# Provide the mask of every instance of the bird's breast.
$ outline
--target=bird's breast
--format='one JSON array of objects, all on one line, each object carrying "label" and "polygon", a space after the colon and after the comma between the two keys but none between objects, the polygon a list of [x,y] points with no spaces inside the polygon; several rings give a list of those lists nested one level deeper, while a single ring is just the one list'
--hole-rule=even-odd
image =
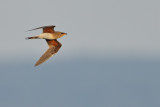
[{"label": "bird's breast", "polygon": [[56,35],[53,33],[43,33],[39,36],[43,39],[47,39],[51,40],[52,39],[57,39]]}]

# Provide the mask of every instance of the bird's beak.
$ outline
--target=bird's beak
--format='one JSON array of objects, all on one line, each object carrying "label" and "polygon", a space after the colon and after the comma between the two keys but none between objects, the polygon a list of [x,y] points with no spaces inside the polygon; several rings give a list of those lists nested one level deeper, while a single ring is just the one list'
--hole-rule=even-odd
[{"label": "bird's beak", "polygon": [[67,35],[67,33],[63,33],[63,37],[65,35]]}]

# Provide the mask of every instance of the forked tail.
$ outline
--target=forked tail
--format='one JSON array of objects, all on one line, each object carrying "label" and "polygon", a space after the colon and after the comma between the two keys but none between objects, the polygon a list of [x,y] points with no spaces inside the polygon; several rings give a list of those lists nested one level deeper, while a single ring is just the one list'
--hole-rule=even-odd
[{"label": "forked tail", "polygon": [[25,39],[38,39],[40,37],[37,36],[33,36],[35,37],[28,37]]}]

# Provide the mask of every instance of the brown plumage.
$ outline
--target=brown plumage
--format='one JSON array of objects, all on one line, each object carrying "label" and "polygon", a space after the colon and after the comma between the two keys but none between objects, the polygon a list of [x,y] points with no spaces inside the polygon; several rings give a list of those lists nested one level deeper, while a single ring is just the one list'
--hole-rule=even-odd
[{"label": "brown plumage", "polygon": [[[60,42],[57,41],[57,39],[46,39],[44,38],[48,44],[49,48],[48,49],[40,58],[36,63],[35,66],[37,66],[48,60],[48,59],[58,52],[61,47],[62,46]],[[56,31],[55,33],[54,27],[56,26],[42,26],[44,27],[39,27],[28,31],[30,31],[40,29],[42,28],[43,29],[43,33],[51,33],[56,35],[57,33]],[[33,37],[29,37],[26,39],[37,39],[37,36]],[[62,36],[59,37],[61,37],[65,35],[66,35],[66,33],[60,32]]]},{"label": "brown plumage", "polygon": [[43,33],[54,33],[55,31],[54,32],[54,27],[57,27],[53,25],[49,25],[51,26],[44,26],[36,28],[29,30],[27,31],[31,31],[39,29],[43,29]]},{"label": "brown plumage", "polygon": [[61,43],[59,43],[56,39],[54,40],[46,40],[49,46],[48,50],[44,53],[36,63],[35,66],[37,66],[46,61],[56,53],[58,52],[58,51],[61,47],[62,46]]}]

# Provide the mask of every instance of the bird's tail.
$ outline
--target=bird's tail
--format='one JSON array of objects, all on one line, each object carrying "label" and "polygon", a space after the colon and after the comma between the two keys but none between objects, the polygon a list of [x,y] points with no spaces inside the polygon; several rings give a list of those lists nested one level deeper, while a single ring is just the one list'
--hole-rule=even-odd
[{"label": "bird's tail", "polygon": [[40,37],[38,36],[34,36],[32,37],[28,37],[25,39],[38,39]]}]

